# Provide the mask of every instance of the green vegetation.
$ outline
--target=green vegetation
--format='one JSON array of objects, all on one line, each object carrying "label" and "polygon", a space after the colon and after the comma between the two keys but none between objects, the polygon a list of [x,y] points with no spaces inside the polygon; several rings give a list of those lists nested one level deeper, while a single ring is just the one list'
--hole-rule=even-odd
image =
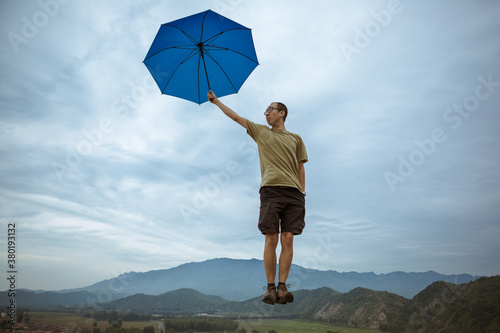
[{"label": "green vegetation", "polygon": [[164,326],[167,333],[172,332],[184,332],[193,331],[206,332],[229,331],[235,331],[238,327],[238,323],[232,320],[226,318],[214,317],[177,317],[173,318],[165,318],[164,322]]},{"label": "green vegetation", "polygon": [[146,321],[150,320],[152,316],[151,314],[147,314],[132,312],[124,312],[100,310],[83,310],[79,312],[81,316],[87,318],[91,318],[97,321],[103,321],[114,322],[119,320],[126,321]]},{"label": "green vegetation", "polygon": [[[131,328],[127,328],[121,327],[119,323],[113,323],[103,332],[108,333],[154,333],[156,329],[152,326],[147,326],[142,329],[137,328],[133,327]],[[90,333],[100,333],[100,329],[95,329]]]},{"label": "green vegetation", "polygon": [[325,323],[291,320],[270,319],[268,320],[251,320],[239,321],[239,328],[238,333],[243,329],[247,333],[268,333],[273,331],[277,333],[300,333],[304,332],[335,333],[375,333],[380,331],[376,330],[372,330],[339,326],[333,326]]},{"label": "green vegetation", "polygon": [[450,289],[452,292],[445,293],[441,292],[440,297],[428,307],[426,307],[427,313],[433,315],[433,319],[424,324],[429,331],[433,331],[437,329],[442,329],[440,322],[447,321],[447,325],[444,330],[440,330],[444,333],[454,333],[460,331],[471,333],[480,332],[500,332],[500,276],[487,278],[481,278],[471,283]]},{"label": "green vegetation", "polygon": [[[166,333],[179,332],[217,332],[256,333],[267,333],[271,332],[280,333],[300,333],[305,332],[340,333],[375,333],[381,331],[347,327],[332,326],[328,324],[316,322],[310,322],[295,320],[281,320],[277,319],[265,320],[240,320],[234,321],[226,318],[214,317],[178,317],[176,318],[165,318],[164,324],[166,329]],[[80,327],[84,329],[84,332],[93,333],[159,333],[158,324],[151,321],[138,322],[124,321],[119,320],[111,323],[106,320],[96,321],[92,319],[79,316],[73,313],[41,312],[29,312],[31,320],[29,324],[36,325],[47,325],[59,327],[66,327],[73,329]]]},{"label": "green vegetation", "polygon": [[108,319],[95,321],[95,319],[80,316],[76,313],[58,312],[31,312],[25,311],[25,317],[30,316],[29,324],[33,327],[51,326],[58,327],[66,327],[72,330],[76,329],[78,327],[83,328],[83,332],[108,333],[132,333],[139,332],[144,333],[144,329],[146,329],[152,333],[151,328],[153,328],[154,332],[159,333],[158,324],[148,320],[146,321],[127,321],[118,319],[110,323]]},{"label": "green vegetation", "polygon": [[383,331],[392,332],[437,332],[448,333],[465,332],[469,333],[492,332],[500,332],[500,276],[482,278],[463,285],[457,285],[442,281],[434,282],[414,298],[412,303],[403,309],[393,317],[388,318],[388,324],[380,327]]}]

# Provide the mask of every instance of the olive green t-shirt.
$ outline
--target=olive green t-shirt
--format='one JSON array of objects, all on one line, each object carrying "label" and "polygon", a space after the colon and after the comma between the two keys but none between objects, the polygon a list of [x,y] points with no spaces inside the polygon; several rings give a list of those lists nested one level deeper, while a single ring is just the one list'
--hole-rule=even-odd
[{"label": "olive green t-shirt", "polygon": [[248,133],[254,140],[257,144],[259,153],[262,181],[260,186],[285,186],[294,187],[303,192],[299,181],[298,170],[298,162],[308,162],[306,149],[302,138],[298,135],[285,130],[274,130],[264,125],[256,124],[247,120]]}]

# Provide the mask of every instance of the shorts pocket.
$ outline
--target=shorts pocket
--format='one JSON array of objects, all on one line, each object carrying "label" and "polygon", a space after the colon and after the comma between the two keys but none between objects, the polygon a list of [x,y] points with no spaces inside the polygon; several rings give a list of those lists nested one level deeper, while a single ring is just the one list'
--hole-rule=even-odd
[{"label": "shorts pocket", "polygon": [[270,232],[279,232],[279,214],[277,213],[277,209],[276,205],[271,202],[266,203],[262,204],[260,209],[258,226],[259,230],[263,233]]}]

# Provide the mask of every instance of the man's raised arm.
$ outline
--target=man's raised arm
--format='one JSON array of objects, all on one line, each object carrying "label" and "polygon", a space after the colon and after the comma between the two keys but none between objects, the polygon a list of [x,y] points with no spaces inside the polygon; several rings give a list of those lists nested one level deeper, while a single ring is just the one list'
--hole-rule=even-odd
[{"label": "man's raised arm", "polygon": [[210,102],[216,105],[230,118],[245,128],[248,129],[247,124],[247,119],[241,116],[218,100],[218,99],[212,91],[209,91],[207,95]]}]

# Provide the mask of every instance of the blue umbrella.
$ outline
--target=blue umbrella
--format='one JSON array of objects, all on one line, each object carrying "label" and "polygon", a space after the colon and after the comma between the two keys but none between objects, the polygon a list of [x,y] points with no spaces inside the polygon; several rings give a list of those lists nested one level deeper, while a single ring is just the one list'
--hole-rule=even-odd
[{"label": "blue umbrella", "polygon": [[153,77],[162,93],[181,98],[200,104],[207,101],[207,92],[211,90],[220,97],[238,92],[241,86],[258,64],[257,58],[250,29],[212,11],[209,10],[168,23],[162,24],[146,56],[144,63]]}]

